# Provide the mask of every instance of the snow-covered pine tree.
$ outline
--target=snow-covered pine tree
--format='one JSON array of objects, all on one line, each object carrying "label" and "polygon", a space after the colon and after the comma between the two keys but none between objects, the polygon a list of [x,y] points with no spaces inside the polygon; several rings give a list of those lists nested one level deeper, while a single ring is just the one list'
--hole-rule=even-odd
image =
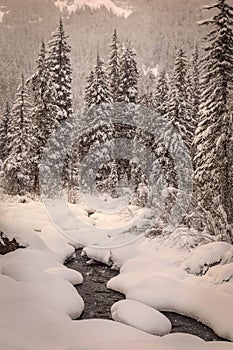
[{"label": "snow-covered pine tree", "polygon": [[143,174],[144,176],[143,171],[139,163],[139,162],[137,155],[130,160],[130,181],[132,194],[133,194],[134,196],[137,191],[139,184],[141,181]]},{"label": "snow-covered pine tree", "polygon": [[[65,33],[62,20],[60,19],[59,25],[56,31],[52,35],[52,37],[47,46],[47,51],[45,59],[46,68],[48,72],[48,82],[45,97],[48,103],[49,113],[49,123],[52,122],[53,130],[56,130],[62,123],[64,126],[63,134],[61,131],[58,139],[57,137],[53,138],[53,147],[51,144],[55,154],[51,155],[51,176],[56,176],[61,168],[63,168],[63,184],[66,185],[69,180],[68,176],[70,164],[70,155],[66,153],[64,145],[67,137],[66,132],[69,127],[72,131],[72,121],[68,119],[72,116],[73,111],[72,106],[72,94],[71,90],[72,80],[72,71],[70,57],[71,48],[67,41],[68,37]],[[56,165],[54,159],[56,153]]]},{"label": "snow-covered pine tree", "polygon": [[8,133],[8,129],[10,118],[10,110],[8,101],[7,100],[5,107],[4,111],[3,111],[0,123],[0,160],[3,161],[4,161],[8,154],[7,145]]},{"label": "snow-covered pine tree", "polygon": [[141,105],[151,109],[155,108],[154,107],[154,101],[153,92],[149,87],[145,87],[147,88],[143,89],[142,95],[140,97],[138,101]]},{"label": "snow-covered pine tree", "polygon": [[[206,54],[202,61],[201,97],[200,118],[195,137],[195,143],[197,150],[195,158],[195,162],[196,168],[194,177],[196,185],[196,192],[198,199],[206,209],[210,211],[217,221],[216,209],[221,213],[223,208],[225,210],[228,222],[232,223],[233,214],[232,158],[233,160],[233,127],[231,103],[233,76],[233,7],[224,0],[217,0],[214,5],[205,6],[205,9],[217,12],[209,19],[201,22],[200,24],[211,27],[204,40],[206,44],[204,48]],[[224,231],[229,233],[229,227],[222,227]]]},{"label": "snow-covered pine tree", "polygon": [[155,111],[161,115],[166,115],[168,111],[168,96],[169,90],[167,74],[166,74],[165,70],[162,70],[159,74],[157,80],[153,95],[154,105]]},{"label": "snow-covered pine tree", "polygon": [[60,122],[64,121],[66,118],[72,115],[72,94],[71,90],[72,78],[72,71],[71,67],[70,56],[71,48],[67,41],[68,37],[65,33],[63,25],[62,19],[60,19],[59,27],[53,34],[51,39],[48,43],[48,48],[46,57],[45,61],[49,74],[48,88],[50,89],[49,99],[51,103],[57,106],[60,110],[57,116],[57,120]]},{"label": "snow-covered pine tree", "polygon": [[[87,80],[88,84],[85,91],[85,104],[88,109],[86,117],[92,119],[91,121],[93,128],[88,138],[85,142],[87,147],[90,147],[91,144],[100,144],[110,139],[110,133],[112,133],[110,124],[104,116],[106,112],[101,108],[106,109],[107,103],[111,109],[112,97],[109,86],[108,74],[105,68],[104,61],[100,59],[99,52],[97,53],[96,63],[94,69],[90,74]],[[103,165],[106,165],[107,160],[105,153],[105,149],[103,149],[99,157],[103,159]],[[101,181],[105,178],[101,175],[98,179],[98,187],[101,188],[102,186]],[[93,107],[93,110],[90,109]]]},{"label": "snow-covered pine tree", "polygon": [[138,185],[134,200],[134,204],[140,207],[145,207],[148,199],[148,182],[145,177],[145,175],[142,175],[139,185]]},{"label": "snow-covered pine tree", "polygon": [[87,79],[87,85],[85,91],[85,96],[84,98],[85,104],[89,109],[93,104],[93,98],[95,95],[95,89],[94,91],[95,85],[94,86],[95,75],[93,69],[90,73],[90,74]]},{"label": "snow-covered pine tree", "polygon": [[141,89],[141,95],[139,99],[138,100],[139,103],[147,108],[152,109],[154,109],[155,105],[154,104],[154,98],[155,80],[155,76],[152,71],[149,71],[149,73],[147,73],[143,80]]},{"label": "snow-covered pine tree", "polygon": [[113,198],[117,197],[117,191],[118,177],[117,164],[116,160],[114,160],[109,164],[110,166],[110,173],[109,175],[105,181],[106,182],[105,187],[107,191],[111,196]]},{"label": "snow-covered pine tree", "polygon": [[32,173],[34,178],[34,182],[33,191],[37,193],[39,192],[39,167],[46,144],[52,132],[59,124],[57,118],[57,114],[59,109],[54,103],[53,99],[51,99],[51,94],[49,84],[49,71],[46,62],[46,50],[44,41],[42,40],[41,46],[34,74],[28,79],[27,84],[30,91],[32,108],[32,131],[31,129],[32,138],[30,146],[30,152],[33,163],[33,169]]},{"label": "snow-covered pine tree", "polygon": [[110,91],[108,78],[106,70],[104,65],[104,61],[100,59],[99,53],[97,53],[96,65],[95,66],[94,71],[91,72],[87,80],[88,85],[87,86],[85,92],[85,99],[86,105],[89,109],[92,106],[96,106],[101,104],[104,103],[112,103],[112,96]]},{"label": "snow-covered pine tree", "polygon": [[192,111],[191,94],[191,86],[188,72],[188,68],[186,56],[184,51],[181,47],[177,52],[175,61],[174,70],[173,76],[171,80],[171,87],[169,99],[168,112],[167,114],[169,119],[172,119],[174,125],[180,134],[185,144],[191,153],[192,149],[192,145],[194,137],[195,127],[195,122],[193,119]]},{"label": "snow-covered pine tree", "polygon": [[191,65],[192,63],[191,72],[192,92],[192,109],[193,117],[195,122],[195,126],[197,126],[198,122],[198,118],[200,103],[200,63],[198,47],[196,44],[195,49],[195,50],[192,56],[192,60]]},{"label": "snow-covered pine tree", "polygon": [[[151,98],[149,98],[150,103],[147,107],[153,108],[156,113],[154,117],[156,118],[156,114],[161,117],[165,119],[168,113],[169,93],[169,89],[168,78],[165,70],[162,70],[157,77],[156,83],[155,83],[152,91],[151,92]],[[175,186],[176,182],[176,179],[173,162],[165,145],[157,140],[152,140],[152,150],[156,156],[156,162],[153,168],[158,168],[158,164],[167,182],[167,186]],[[148,124],[148,120],[145,120],[145,123]],[[151,127],[153,130],[153,121]]]},{"label": "snow-covered pine tree", "polygon": [[21,82],[18,88],[15,101],[11,113],[10,122],[8,126],[8,130],[7,147],[8,155],[3,164],[3,184],[7,193],[16,195],[17,194],[21,195],[31,191],[31,160],[28,153],[29,147],[31,140],[31,132],[30,128],[31,122],[31,107],[29,103],[29,97],[25,83],[24,77],[22,74]]},{"label": "snow-covered pine tree", "polygon": [[34,74],[28,79],[27,84],[27,85],[31,91],[32,99],[33,104],[37,104],[37,103],[45,100],[45,94],[47,89],[48,71],[46,65],[45,59],[46,55],[46,49],[45,45],[44,40],[42,40],[39,54],[38,59],[36,62],[37,64]]},{"label": "snow-covered pine tree", "polygon": [[118,102],[119,97],[120,93],[119,85],[120,83],[120,43],[118,37],[117,31],[115,28],[112,37],[112,41],[110,49],[111,49],[109,61],[108,65],[109,83],[113,103]]},{"label": "snow-covered pine tree", "polygon": [[124,46],[123,46],[120,59],[120,83],[119,87],[120,89],[120,93],[118,101],[123,102],[127,102],[136,103],[138,96],[138,79],[139,75],[137,67],[136,54],[135,50],[132,47],[131,43],[128,40]]}]

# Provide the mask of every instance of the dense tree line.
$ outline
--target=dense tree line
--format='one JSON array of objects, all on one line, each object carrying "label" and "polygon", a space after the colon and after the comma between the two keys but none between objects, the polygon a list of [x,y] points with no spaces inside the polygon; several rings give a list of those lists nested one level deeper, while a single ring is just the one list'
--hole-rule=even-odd
[{"label": "dense tree line", "polygon": [[[7,107],[5,112],[1,129],[4,144],[2,154],[3,185],[8,193],[13,194],[38,193],[39,189],[38,178],[39,168],[42,155],[46,147],[47,142],[53,131],[65,120],[72,114],[71,73],[71,67],[69,55],[71,49],[67,42],[67,37],[65,34],[62,21],[60,21],[59,26],[52,36],[46,48],[43,41],[34,74],[26,81],[23,75],[11,110]],[[5,126],[8,119],[8,127]]]},{"label": "dense tree line", "polygon": [[233,203],[233,141],[232,98],[233,76],[233,7],[228,4],[226,0],[218,0],[214,5],[210,5],[205,7],[209,11],[215,10],[215,15],[209,19],[201,22],[200,25],[209,27],[209,31],[205,38],[204,56],[202,60],[202,65],[201,73],[199,122],[195,136],[195,142],[196,152],[194,161],[195,163],[195,173],[194,177],[196,185],[196,194],[198,199],[207,210],[211,212],[214,219],[214,226],[218,232],[223,231],[232,238],[232,226]]}]

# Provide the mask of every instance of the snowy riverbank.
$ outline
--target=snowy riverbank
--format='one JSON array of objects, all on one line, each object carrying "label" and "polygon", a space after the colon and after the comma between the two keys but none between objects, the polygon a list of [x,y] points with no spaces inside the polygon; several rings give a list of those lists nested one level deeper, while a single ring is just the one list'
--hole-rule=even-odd
[{"label": "snowy riverbank", "polygon": [[[15,237],[27,247],[0,257],[0,308],[1,330],[0,345],[2,349],[13,350],[51,350],[118,349],[120,343],[121,349],[166,350],[217,349],[221,350],[232,349],[232,344],[225,342],[206,342],[194,336],[182,334],[168,334],[162,337],[147,333],[120,323],[108,320],[89,320],[71,321],[80,315],[85,307],[82,298],[73,286],[82,282],[81,274],[63,266],[63,262],[74,253],[75,248],[50,222],[41,203],[31,201],[24,203],[15,202],[5,198],[0,204],[1,229],[11,237]],[[138,304],[127,305],[131,313],[124,313],[119,304],[112,308],[115,319],[121,322],[132,324],[129,316],[135,313],[134,322],[137,318],[137,312],[142,312],[147,319],[150,330],[153,322],[153,334],[156,334],[156,328],[161,332],[161,323],[156,327],[156,322],[160,322],[159,313],[155,314],[152,310],[167,310],[181,313],[198,319],[210,327],[220,336],[233,341],[233,300],[232,267],[233,247],[227,244],[216,243],[189,251],[182,241],[176,240],[175,248],[171,238],[166,240],[141,240],[133,245],[108,251],[104,250],[86,249],[86,253],[92,258],[96,258],[116,264],[121,268],[120,274],[108,281],[108,287],[125,294],[127,299],[138,301]],[[86,221],[91,220],[85,208],[79,207],[80,214]],[[197,275],[216,263],[226,264],[211,267],[205,275]],[[143,305],[147,305],[147,314]],[[140,324],[133,325],[140,329]]]}]

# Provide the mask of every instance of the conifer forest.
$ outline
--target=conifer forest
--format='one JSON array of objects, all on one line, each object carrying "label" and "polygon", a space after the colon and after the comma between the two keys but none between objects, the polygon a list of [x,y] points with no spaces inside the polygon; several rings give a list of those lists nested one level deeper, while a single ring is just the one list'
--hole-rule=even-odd
[{"label": "conifer forest", "polygon": [[154,350],[231,349],[233,340],[233,6],[232,0],[69,0],[3,0],[0,5],[0,222],[0,347],[9,350],[25,349],[94,350],[117,349]]}]

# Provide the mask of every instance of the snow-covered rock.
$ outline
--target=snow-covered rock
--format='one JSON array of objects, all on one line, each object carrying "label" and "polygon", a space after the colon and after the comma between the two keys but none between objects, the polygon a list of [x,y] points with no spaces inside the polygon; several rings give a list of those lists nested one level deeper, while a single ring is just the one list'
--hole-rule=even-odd
[{"label": "snow-covered rock", "polygon": [[216,285],[217,284],[221,284],[224,282],[232,282],[233,280],[233,263],[227,263],[229,264],[212,266],[206,274],[207,279],[208,278],[210,277]]},{"label": "snow-covered rock", "polygon": [[219,264],[225,264],[233,261],[233,247],[231,244],[224,242],[214,242],[200,246],[191,252],[187,259],[183,263],[183,268],[188,272],[192,274],[198,275],[202,275],[206,273],[210,267]]},{"label": "snow-covered rock", "polygon": [[45,270],[46,273],[57,277],[65,280],[69,282],[73,285],[75,285],[83,283],[83,276],[77,271],[72,269],[66,268],[65,266],[63,267],[52,267]]},{"label": "snow-covered rock", "polygon": [[114,304],[111,309],[112,318],[116,321],[123,323],[146,332],[160,336],[170,333],[172,327],[170,321],[162,314],[158,311],[146,305],[136,301],[132,300],[123,300]]},{"label": "snow-covered rock", "polygon": [[89,257],[90,259],[98,261],[103,263],[107,265],[111,265],[111,253],[109,249],[94,248],[90,247],[83,248],[82,255]]},{"label": "snow-covered rock", "polygon": [[128,290],[126,297],[129,299],[135,300],[161,311],[172,311],[195,319],[208,326],[215,331],[215,333],[224,338],[233,341],[233,294],[220,292],[219,290],[211,285],[202,285],[196,282],[192,279],[187,279],[183,281],[177,280],[170,277],[160,276],[143,279],[139,284]]},{"label": "snow-covered rock", "polygon": [[111,251],[111,258],[114,263],[115,267],[122,267],[127,261],[132,259],[140,255],[140,253],[137,247],[138,246],[134,246],[130,245],[124,247],[113,249]]}]

